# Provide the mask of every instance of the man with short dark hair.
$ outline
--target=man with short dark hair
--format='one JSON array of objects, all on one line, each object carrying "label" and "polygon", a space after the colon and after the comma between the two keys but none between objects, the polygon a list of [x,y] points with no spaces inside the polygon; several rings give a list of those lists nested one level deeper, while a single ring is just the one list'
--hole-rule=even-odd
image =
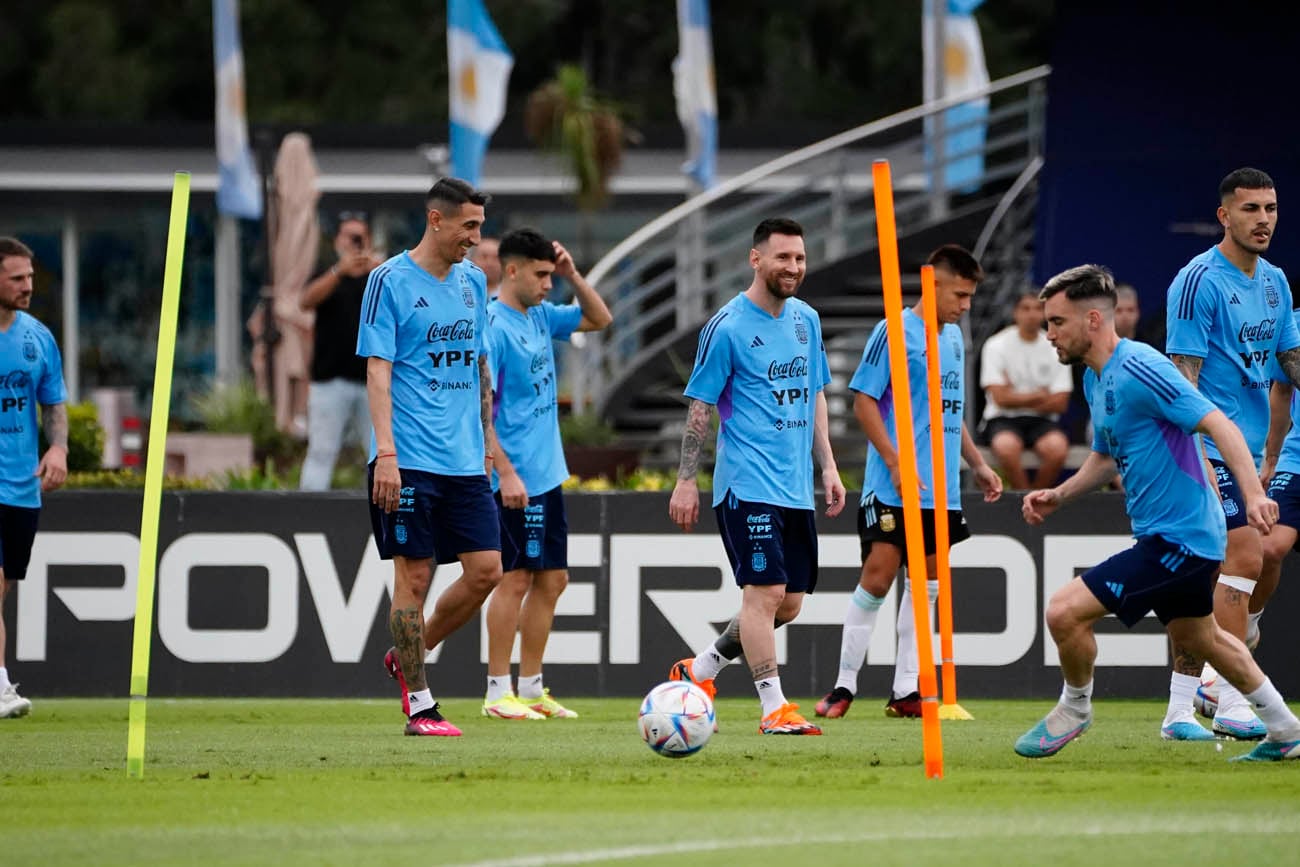
[{"label": "man with short dark hair", "polygon": [[[416,247],[391,258],[371,272],[362,307],[356,354],[367,358],[367,388],[373,432],[370,468],[372,525],[379,555],[394,562],[394,582],[389,625],[395,644],[385,657],[385,667],[401,686],[408,736],[460,736],[460,730],[443,718],[426,682],[425,654],[470,619],[502,577],[497,511],[486,472],[496,444],[491,415],[492,395],[485,334],[488,301],[484,273],[464,257],[479,240],[488,196],[460,179],[441,178],[426,195],[426,230]],[[438,564],[459,561],[464,572],[438,598],[432,615],[426,624],[422,609],[432,582],[434,559]]]},{"label": "man with short dark hair", "polygon": [[[31,702],[17,693],[16,685],[10,681],[5,659],[7,639],[2,616],[4,603],[26,572],[38,524],[42,493],[61,487],[67,476],[68,422],[61,356],[54,337],[46,326],[27,313],[33,291],[34,253],[16,238],[0,237],[0,377],[6,384],[4,401],[0,401],[0,718],[21,717],[31,712]],[[39,452],[38,403],[41,407],[40,417],[49,445],[43,457]]]},{"label": "man with short dark hair", "polygon": [[1110,480],[1118,470],[1124,481],[1135,546],[1102,562],[1055,592],[1047,606],[1046,621],[1059,652],[1065,687],[1054,709],[1016,742],[1015,752],[1030,759],[1052,756],[1090,727],[1096,642],[1092,626],[1110,612],[1130,628],[1154,610],[1174,643],[1200,659],[1208,659],[1252,704],[1267,731],[1267,738],[1241,760],[1270,761],[1300,758],[1300,723],[1240,640],[1215,623],[1214,588],[1228,538],[1216,485],[1207,470],[1200,433],[1213,438],[1223,461],[1238,478],[1247,522],[1266,534],[1278,518],[1278,505],[1266,497],[1244,437],[1230,419],[1178,373],[1171,361],[1150,346],[1118,337],[1114,329],[1115,287],[1109,271],[1087,264],[1057,274],[1043,288],[1048,334],[1062,364],[1085,363],[1085,389],[1094,420],[1093,450],[1075,475],[1055,488],[1029,492],[1021,508],[1027,523],[1037,525],[1066,502]]},{"label": "man with short dark hair", "polygon": [[[497,299],[489,305],[488,332],[494,400],[493,417],[499,443],[494,464],[493,484],[499,509],[504,577],[490,598],[487,609],[488,655],[487,690],[482,712],[486,716],[503,719],[574,718],[577,714],[552,697],[543,683],[542,663],[558,599],[568,584],[567,525],[561,485],[568,476],[559,429],[554,341],[568,340],[573,332],[605,329],[613,318],[603,300],[579,273],[568,250],[533,229],[523,228],[508,232],[499,243],[501,281]],[[576,302],[560,306],[547,300],[555,275],[572,284]],[[511,689],[511,653],[516,633],[521,637],[518,691]]]},{"label": "man with short dark hair", "polygon": [[308,447],[301,471],[300,489],[310,491],[328,491],[339,452],[348,435],[364,449],[369,445],[370,425],[366,388],[366,362],[355,354],[356,336],[368,276],[381,262],[372,248],[370,228],[366,213],[348,211],[340,213],[333,246],[337,260],[305,286],[299,301],[301,309],[315,312],[308,406]]},{"label": "man with short dark hair", "polygon": [[669,517],[688,533],[699,519],[699,494],[696,481],[702,445],[709,432],[715,406],[719,411],[713,504],[722,541],[742,593],[741,608],[716,643],[693,658],[682,659],[671,667],[670,679],[692,681],[713,696],[715,674],[744,650],[761,704],[760,733],[775,735],[821,735],[821,729],[798,713],[798,706],[786,700],[778,672],[774,628],[794,620],[817,581],[817,537],[813,511],[812,456],[816,454],[829,517],[843,509],[845,492],[831,451],[824,389],[830,379],[820,320],[813,308],[795,297],[807,271],[803,229],[794,219],[764,219],[755,229],[748,262],[754,273],[750,286],[725,305],[702,329],[694,368],[684,393],[690,401],[677,482],[669,503]]}]

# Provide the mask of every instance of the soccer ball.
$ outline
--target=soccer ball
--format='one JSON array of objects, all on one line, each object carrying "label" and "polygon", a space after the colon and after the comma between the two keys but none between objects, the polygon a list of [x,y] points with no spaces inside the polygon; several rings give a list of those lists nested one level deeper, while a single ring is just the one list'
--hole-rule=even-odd
[{"label": "soccer ball", "polygon": [[640,734],[650,749],[661,756],[679,758],[691,755],[703,748],[713,733],[715,721],[715,711],[710,697],[695,684],[684,681],[668,681],[657,686],[648,693],[641,704],[638,720]]},{"label": "soccer ball", "polygon": [[1217,674],[1211,674],[1207,672],[1207,676],[1203,675],[1202,682],[1198,687],[1193,699],[1193,704],[1196,711],[1202,716],[1209,719],[1213,719],[1217,711],[1219,694],[1219,684]]}]

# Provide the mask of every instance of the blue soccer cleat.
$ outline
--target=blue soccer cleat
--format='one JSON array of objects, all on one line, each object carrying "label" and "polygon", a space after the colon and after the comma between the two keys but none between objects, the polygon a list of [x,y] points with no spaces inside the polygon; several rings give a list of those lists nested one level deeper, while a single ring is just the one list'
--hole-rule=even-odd
[{"label": "blue soccer cleat", "polygon": [[1214,718],[1213,725],[1213,731],[1217,734],[1224,735],[1239,740],[1258,740],[1264,738],[1267,733],[1267,729],[1261,720],[1252,713],[1239,718],[1234,718],[1221,713]]},{"label": "blue soccer cleat", "polygon": [[1071,722],[1072,720],[1055,710],[1018,739],[1014,748],[1016,753],[1027,758],[1041,758],[1054,755],[1062,749],[1071,741],[1083,734],[1091,726],[1091,716],[1058,733],[1053,733],[1048,723],[1054,715],[1058,717],[1057,722]]},{"label": "blue soccer cleat", "polygon": [[1215,735],[1200,724],[1194,720],[1181,720],[1162,726],[1161,731],[1161,738],[1165,740],[1180,741],[1216,741]]},{"label": "blue soccer cleat", "polygon": [[1266,739],[1255,746],[1252,752],[1230,759],[1235,762],[1262,762],[1281,761],[1289,759],[1300,759],[1300,739],[1277,741]]}]

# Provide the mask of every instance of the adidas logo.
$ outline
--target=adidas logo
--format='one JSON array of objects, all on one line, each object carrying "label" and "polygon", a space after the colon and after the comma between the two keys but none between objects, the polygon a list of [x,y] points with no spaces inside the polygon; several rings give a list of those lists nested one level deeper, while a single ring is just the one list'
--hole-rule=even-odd
[{"label": "adidas logo", "polygon": [[1236,293],[1233,293],[1229,300],[1229,305],[1238,305],[1241,303]]},{"label": "adidas logo", "polygon": [[1106,585],[1117,598],[1122,598],[1124,590],[1124,585],[1116,582],[1107,582]]},{"label": "adidas logo", "polygon": [[750,348],[756,348],[761,347],[765,345],[761,338],[756,335],[750,345]]},{"label": "adidas logo", "polygon": [[418,298],[418,299],[415,305],[416,308],[426,308],[430,306],[426,300],[422,296]]},{"label": "adidas logo", "polygon": [[756,684],[757,689],[769,689],[772,687],[772,683],[768,680],[763,680]]}]

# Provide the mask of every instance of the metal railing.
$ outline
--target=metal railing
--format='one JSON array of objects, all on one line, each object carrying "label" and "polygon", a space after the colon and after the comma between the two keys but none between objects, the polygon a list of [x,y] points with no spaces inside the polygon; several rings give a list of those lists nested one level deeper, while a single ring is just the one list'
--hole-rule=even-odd
[{"label": "metal railing", "polygon": [[[1041,152],[1047,66],[1041,66],[999,80],[975,93],[934,101],[855,128],[756,167],[695,196],[664,213],[618,244],[594,266],[587,279],[609,300],[615,322],[607,331],[584,335],[584,342],[570,353],[567,365],[575,409],[589,405],[603,415],[629,376],[699,327],[717,307],[752,279],[748,258],[753,226],[765,216],[789,216],[804,224],[809,263],[816,270],[876,247],[871,163],[878,158],[889,158],[894,182],[899,236],[942,223],[958,193],[946,189],[940,203],[930,194],[929,171],[945,171],[949,163],[971,156],[972,152],[944,153],[937,164],[925,138],[925,120],[955,106],[990,97],[983,148],[983,174],[973,186],[981,195],[1001,194]],[[962,131],[949,123],[946,135]]]}]

